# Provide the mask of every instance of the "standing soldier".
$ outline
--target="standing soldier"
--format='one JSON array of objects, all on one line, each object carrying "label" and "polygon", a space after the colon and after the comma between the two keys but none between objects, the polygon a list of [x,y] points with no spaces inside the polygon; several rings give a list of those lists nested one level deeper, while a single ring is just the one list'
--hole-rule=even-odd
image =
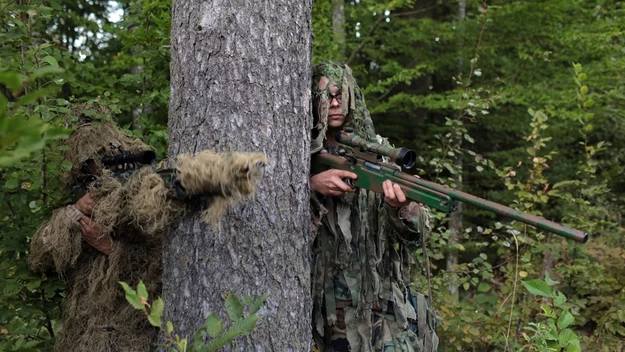
[{"label": "standing soldier", "polygon": [[[407,199],[400,187],[387,180],[383,183],[384,195],[361,189],[353,189],[343,180],[356,178],[356,174],[341,170],[328,170],[311,176],[310,185],[313,192],[311,199],[314,219],[317,226],[313,247],[313,320],[316,345],[320,352],[377,352],[406,351],[435,352],[438,345],[436,330],[439,320],[438,312],[430,308],[425,295],[410,290],[410,270],[412,251],[422,243],[422,236],[429,236],[429,209]],[[380,143],[387,143],[375,133],[363,96],[348,66],[328,62],[313,67],[313,104],[314,124],[312,139],[312,153],[337,153],[336,132],[346,127],[352,128],[358,136]]]}]

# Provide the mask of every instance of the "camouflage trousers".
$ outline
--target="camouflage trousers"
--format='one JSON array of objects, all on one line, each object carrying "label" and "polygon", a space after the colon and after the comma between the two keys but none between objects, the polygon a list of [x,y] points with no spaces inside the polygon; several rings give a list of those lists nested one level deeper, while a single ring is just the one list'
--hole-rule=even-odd
[{"label": "camouflage trousers", "polygon": [[[424,321],[409,320],[409,327],[404,328],[397,323],[392,315],[373,312],[372,317],[371,346],[374,352],[436,352],[438,345],[438,337],[435,331],[436,326],[436,322],[424,320]],[[344,313],[343,309],[337,309],[337,315],[338,321],[329,331],[331,336],[330,341],[331,352],[361,352],[359,351],[352,351],[347,338],[346,327],[343,319]],[[370,349],[364,348],[364,352]]]}]

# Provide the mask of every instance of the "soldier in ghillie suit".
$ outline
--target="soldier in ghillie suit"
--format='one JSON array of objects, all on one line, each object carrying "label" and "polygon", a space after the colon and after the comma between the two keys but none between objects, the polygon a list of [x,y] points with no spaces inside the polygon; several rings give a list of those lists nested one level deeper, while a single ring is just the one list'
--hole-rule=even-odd
[{"label": "soldier in ghillie suit", "polygon": [[[313,332],[317,348],[321,352],[333,351],[347,352],[436,351],[438,343],[436,329],[439,322],[439,313],[430,308],[427,297],[409,288],[412,252],[429,234],[429,211],[425,206],[407,200],[401,188],[387,180],[383,185],[385,194],[378,194],[362,189],[353,189],[342,180],[348,178],[355,179],[357,175],[343,170],[328,170],[310,177],[312,193],[311,200],[314,220],[317,227],[313,247]],[[361,137],[383,144],[389,143],[376,134],[361,91],[355,81],[348,66],[329,62],[313,67],[313,108],[314,120],[312,153],[324,152],[337,153],[337,143],[334,136],[338,130],[348,127]]]},{"label": "soldier in ghillie suit", "polygon": [[[202,219],[214,225],[226,209],[242,201],[254,193],[256,179],[263,175],[266,157],[259,153],[239,153],[219,154],[204,150],[196,155],[178,155],[171,168],[166,169],[163,162],[156,165],[150,163],[150,148],[138,139],[128,136],[111,121],[88,121],[77,127],[66,143],[69,148],[65,157],[74,164],[66,176],[66,184],[84,195],[79,200],[55,209],[49,220],[42,224],[32,239],[31,245],[30,266],[37,271],[55,271],[67,281],[68,293],[63,314],[63,327],[55,346],[56,351],[85,351],[89,352],[118,351],[149,351],[159,331],[150,325],[144,313],[135,309],[126,301],[120,281],[126,282],[134,288],[141,279],[145,283],[150,297],[159,296],[161,288],[161,255],[163,236],[169,224],[190,208],[199,208],[206,204]],[[111,166],[115,158],[122,163]]]}]

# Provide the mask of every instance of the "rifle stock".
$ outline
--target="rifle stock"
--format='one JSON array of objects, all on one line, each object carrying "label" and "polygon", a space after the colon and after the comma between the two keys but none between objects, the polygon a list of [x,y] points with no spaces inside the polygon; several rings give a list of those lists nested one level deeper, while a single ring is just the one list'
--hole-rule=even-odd
[{"label": "rifle stock", "polygon": [[587,242],[589,236],[585,232],[565,226],[538,216],[530,215],[503,205],[457,190],[447,186],[424,180],[399,170],[393,165],[382,162],[381,155],[402,160],[413,151],[405,148],[387,148],[367,141],[350,133],[343,131],[337,137],[338,142],[352,148],[351,151],[341,150],[338,156],[328,153],[318,153],[312,156],[311,172],[317,173],[330,169],[339,169],[353,172],[358,176],[356,180],[351,180],[351,186],[370,190],[376,192],[383,193],[382,183],[386,180],[398,184],[405,193],[407,198],[449,214],[457,209],[456,201],[460,201],[519,221],[549,232],[583,243]]}]

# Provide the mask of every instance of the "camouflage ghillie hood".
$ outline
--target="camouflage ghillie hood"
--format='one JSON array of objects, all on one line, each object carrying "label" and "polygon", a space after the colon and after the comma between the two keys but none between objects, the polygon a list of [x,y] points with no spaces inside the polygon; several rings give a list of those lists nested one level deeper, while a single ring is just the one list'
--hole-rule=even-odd
[{"label": "camouflage ghillie hood", "polygon": [[[112,121],[109,110],[101,106],[89,104],[77,107],[75,113],[79,118],[74,131],[69,138],[65,141],[65,145],[69,147],[65,155],[66,159],[72,163],[72,169],[65,174],[65,181],[70,183],[78,178],[81,175],[83,166],[87,160],[92,159],[100,170],[104,168],[100,160],[104,156],[112,156],[118,154],[123,150],[132,153],[143,151],[152,150],[152,148],[144,143],[139,139],[128,135]],[[83,112],[88,108],[92,110],[95,108],[98,109],[99,115],[104,117],[93,119],[87,117]]]},{"label": "camouflage ghillie hood", "polygon": [[[369,112],[366,107],[364,96],[352,74],[351,68],[347,65],[329,61],[313,66],[312,90],[313,104],[313,115],[314,119],[312,133],[311,153],[315,153],[322,149],[328,126],[328,112],[330,105],[328,94],[330,86],[336,86],[341,88],[342,100],[342,109],[343,113],[346,117],[345,122],[343,127],[352,128],[359,136],[372,140],[375,136],[372,121]],[[319,90],[319,82],[322,77],[327,77],[330,81],[324,90]]]}]

